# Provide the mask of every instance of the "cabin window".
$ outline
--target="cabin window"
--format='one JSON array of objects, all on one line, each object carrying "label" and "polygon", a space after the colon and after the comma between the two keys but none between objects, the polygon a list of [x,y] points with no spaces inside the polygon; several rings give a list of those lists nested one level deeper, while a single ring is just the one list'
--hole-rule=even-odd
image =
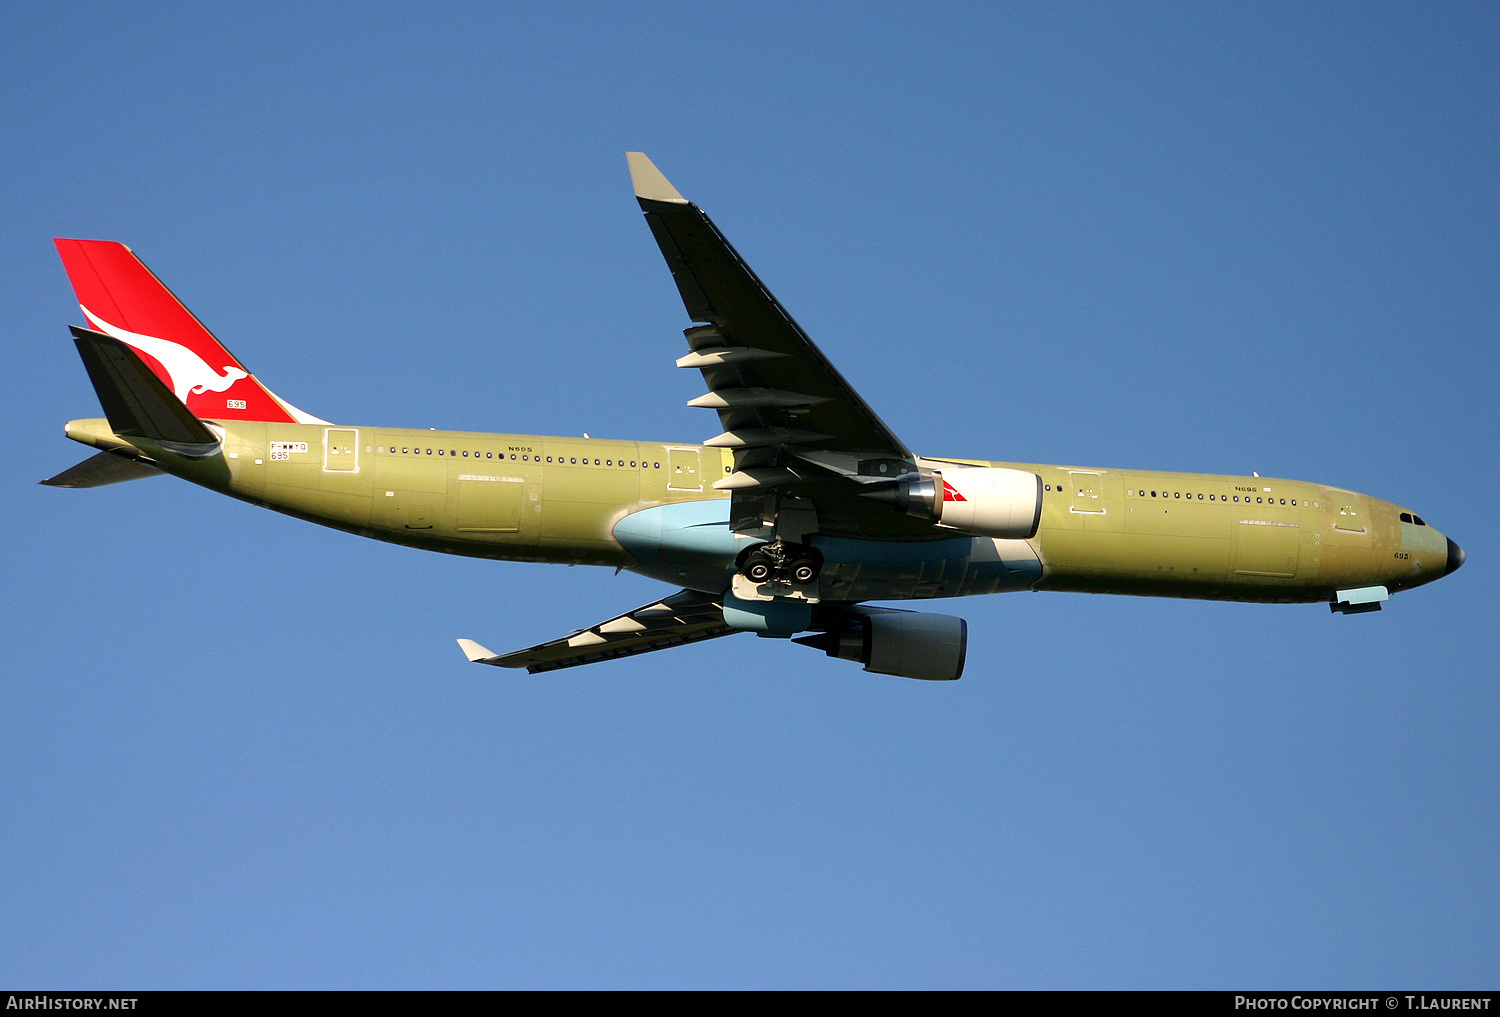
[{"label": "cabin window", "polygon": [[637,465],[636,461],[631,461],[630,466],[634,469]]},{"label": "cabin window", "polygon": [[570,463],[574,464],[578,463],[576,458],[570,458]]}]

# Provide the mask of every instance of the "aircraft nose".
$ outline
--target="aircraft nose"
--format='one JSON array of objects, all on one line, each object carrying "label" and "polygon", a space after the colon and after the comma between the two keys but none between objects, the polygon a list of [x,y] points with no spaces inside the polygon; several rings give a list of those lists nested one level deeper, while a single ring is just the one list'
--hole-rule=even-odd
[{"label": "aircraft nose", "polygon": [[1451,539],[1447,537],[1447,569],[1445,574],[1451,574],[1463,565],[1466,559],[1465,554],[1458,544]]}]

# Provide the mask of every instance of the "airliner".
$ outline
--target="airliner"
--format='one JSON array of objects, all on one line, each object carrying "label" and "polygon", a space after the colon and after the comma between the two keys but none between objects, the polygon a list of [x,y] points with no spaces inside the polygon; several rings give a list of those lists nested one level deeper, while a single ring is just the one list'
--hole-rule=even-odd
[{"label": "airliner", "polygon": [[1272,604],[1324,603],[1344,616],[1378,611],[1391,595],[1434,581],[1463,565],[1464,551],[1411,509],[1350,490],[1299,480],[964,459],[914,453],[888,428],[784,309],[704,212],[682,196],[643,153],[627,154],[635,195],[691,320],[677,367],[701,372],[706,391],[687,405],[715,412],[722,432],[698,444],[428,430],[334,423],[304,412],[269,391],[122,243],[71,239],[55,240],[87,325],[70,329],[105,416],[68,422],[64,434],[98,452],[43,484],[80,489],[165,474],[307,521],[414,548],[480,558],[621,568],[666,583],[675,591],[633,610],[529,648],[498,654],[469,639],[457,640],[469,661],[538,673],[742,633],[790,640],[881,674],[928,680],[957,680],[966,665],[967,624],[956,616],[878,605],[1016,591],[1072,591]]}]

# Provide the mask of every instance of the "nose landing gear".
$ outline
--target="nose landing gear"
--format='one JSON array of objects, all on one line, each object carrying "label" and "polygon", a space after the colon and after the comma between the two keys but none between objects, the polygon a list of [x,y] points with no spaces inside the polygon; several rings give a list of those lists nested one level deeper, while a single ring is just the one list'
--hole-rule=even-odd
[{"label": "nose landing gear", "polygon": [[756,585],[774,581],[803,586],[816,582],[823,564],[822,554],[815,548],[806,545],[777,540],[772,542],[754,545],[740,554],[737,563],[740,574]]}]

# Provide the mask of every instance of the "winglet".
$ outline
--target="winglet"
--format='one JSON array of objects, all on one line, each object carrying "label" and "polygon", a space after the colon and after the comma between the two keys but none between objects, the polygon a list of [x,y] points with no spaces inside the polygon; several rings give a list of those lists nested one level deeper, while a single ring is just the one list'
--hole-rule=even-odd
[{"label": "winglet", "polygon": [[460,637],[457,642],[467,658],[470,662],[486,662],[495,659],[498,655],[474,641]]},{"label": "winglet", "polygon": [[627,152],[627,158],[635,194],[638,199],[685,205],[690,203],[673,186],[643,152]]}]

